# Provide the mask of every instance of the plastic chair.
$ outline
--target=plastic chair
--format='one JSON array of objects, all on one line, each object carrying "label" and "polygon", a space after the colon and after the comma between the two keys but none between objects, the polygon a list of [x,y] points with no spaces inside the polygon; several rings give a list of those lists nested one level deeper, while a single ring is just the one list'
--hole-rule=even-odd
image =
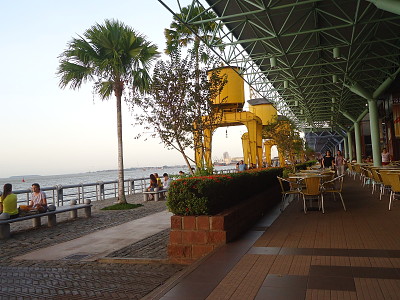
[{"label": "plastic chair", "polygon": [[348,162],[347,164],[348,170],[347,170],[349,174],[349,175],[353,177],[353,179],[355,179],[356,173],[354,169],[354,165]]},{"label": "plastic chair", "polygon": [[[299,198],[300,192],[301,191],[297,188],[293,188],[293,182],[289,180],[287,180],[278,176],[277,175],[277,179],[278,179],[280,184],[282,197],[281,202],[281,209],[279,210],[283,211],[285,207],[286,198],[288,195],[292,195],[297,194]],[[290,189],[285,189],[285,183],[288,183]]]},{"label": "plastic chair", "polygon": [[355,179],[358,173],[359,176],[361,181],[362,179],[361,165],[357,164],[354,164],[353,167],[353,169],[355,173],[354,177]]},{"label": "plastic chair", "polygon": [[303,201],[304,213],[308,212],[307,211],[306,202],[306,197],[314,198],[317,197],[319,201],[320,196],[321,197],[323,203],[323,196],[321,192],[321,184],[320,186],[321,181],[321,177],[317,177],[309,176],[311,177],[307,177],[303,180],[305,184],[305,189],[301,190],[301,193],[303,197]]},{"label": "plastic chair", "polygon": [[[390,171],[388,171],[381,169],[380,172],[379,172],[382,179],[383,191],[381,195],[382,196],[383,193],[384,195],[386,190],[390,190],[391,192],[391,183],[390,179],[388,175],[389,172],[390,174]],[[382,199],[380,196],[380,200],[382,200]]]},{"label": "plastic chair", "polygon": [[391,192],[389,200],[389,210],[391,210],[392,201],[396,198],[395,197],[396,193],[400,193],[400,173],[387,173],[388,176],[391,183]]},{"label": "plastic chair", "polygon": [[[335,194],[339,194],[344,210],[345,212],[346,210],[346,209],[342,195],[343,181],[345,175],[341,175],[329,181],[324,182],[322,185],[322,194],[331,193],[335,196]],[[324,206],[323,197],[322,199],[322,210],[324,214]]]}]

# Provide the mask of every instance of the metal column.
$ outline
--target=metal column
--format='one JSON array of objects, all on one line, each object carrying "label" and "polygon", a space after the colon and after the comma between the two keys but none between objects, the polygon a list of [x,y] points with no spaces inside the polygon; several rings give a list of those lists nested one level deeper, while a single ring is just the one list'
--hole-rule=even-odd
[{"label": "metal column", "polygon": [[362,163],[362,156],[361,135],[360,126],[359,122],[354,122],[355,144],[356,142],[356,157],[357,163]]},{"label": "metal column", "polygon": [[349,157],[350,163],[353,159],[353,152],[352,149],[353,151],[352,143],[353,145],[352,140],[351,131],[348,131],[347,133],[348,145]]},{"label": "metal column", "polygon": [[372,148],[373,160],[374,166],[378,166],[378,167],[382,165],[380,146],[380,142],[379,121],[378,114],[377,101],[372,99],[368,100],[369,116],[370,120],[371,138]]}]

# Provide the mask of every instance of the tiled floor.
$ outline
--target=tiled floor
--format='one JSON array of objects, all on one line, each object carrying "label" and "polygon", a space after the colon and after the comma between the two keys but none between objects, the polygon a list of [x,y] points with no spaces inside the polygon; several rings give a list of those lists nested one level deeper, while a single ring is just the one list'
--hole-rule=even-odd
[{"label": "tiled floor", "polygon": [[311,211],[306,214],[302,213],[302,203],[294,200],[280,216],[271,224],[277,211],[263,220],[254,228],[238,240],[221,248],[208,258],[160,298],[165,300],[196,299],[272,299],[277,300],[308,299],[400,299],[400,203],[395,202],[392,211],[388,211],[388,195],[379,201],[379,194],[371,195],[371,189],[361,187],[360,182],[346,177],[343,194],[347,208],[345,213],[340,202],[327,197],[325,204],[325,215],[318,211]]}]

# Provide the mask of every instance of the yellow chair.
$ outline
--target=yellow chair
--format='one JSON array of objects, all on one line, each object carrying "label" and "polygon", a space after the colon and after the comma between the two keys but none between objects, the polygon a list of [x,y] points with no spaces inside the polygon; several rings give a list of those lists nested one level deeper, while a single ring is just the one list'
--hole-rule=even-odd
[{"label": "yellow chair", "polygon": [[354,178],[356,178],[357,173],[360,177],[360,180],[362,180],[361,167],[362,166],[358,164],[354,164],[353,167],[355,173]]},{"label": "yellow chair", "polygon": [[374,185],[373,187],[374,189],[375,185],[379,185],[380,189],[380,201],[382,196],[382,195],[384,192],[384,186],[381,174],[380,173],[378,168],[370,168],[371,172],[373,176],[374,181]]},{"label": "yellow chair", "polygon": [[303,197],[303,203],[304,213],[308,212],[307,211],[306,202],[306,197],[312,198],[316,198],[317,197],[319,201],[321,197],[322,199],[322,204],[323,202],[323,196],[321,192],[321,177],[310,176],[305,178],[304,178],[303,182],[305,183],[305,188],[301,190],[301,193]]},{"label": "yellow chair", "polygon": [[352,175],[355,180],[356,173],[354,167],[354,165],[348,162],[347,164],[349,176],[350,175],[351,177]]},{"label": "yellow chair", "polygon": [[395,197],[396,193],[400,193],[400,173],[387,173],[388,176],[391,183],[391,192],[389,200],[389,210],[391,210],[392,201],[396,198]]},{"label": "yellow chair", "polygon": [[[383,193],[384,195],[386,190],[391,190],[391,183],[390,179],[388,175],[389,172],[390,174],[390,171],[382,169],[380,169],[379,173],[382,179],[383,191],[381,195],[382,196]],[[382,200],[382,199],[380,196],[380,200]]]},{"label": "yellow chair", "polygon": [[[336,195],[334,194],[339,194],[344,210],[345,211],[346,211],[346,207],[342,196],[342,192],[344,175],[341,175],[329,181],[325,181],[322,185],[322,193],[325,194],[329,193],[333,194],[334,197]],[[324,213],[324,206],[323,197],[322,200],[322,210]]]},{"label": "yellow chair", "polygon": [[[293,181],[287,180],[278,176],[277,175],[277,179],[278,179],[280,184],[282,197],[281,202],[281,209],[279,210],[283,211],[285,207],[285,205],[286,199],[288,195],[293,195],[297,194],[299,198],[300,192],[301,191],[297,188],[293,188]],[[288,183],[289,189],[286,189],[284,185]]]}]

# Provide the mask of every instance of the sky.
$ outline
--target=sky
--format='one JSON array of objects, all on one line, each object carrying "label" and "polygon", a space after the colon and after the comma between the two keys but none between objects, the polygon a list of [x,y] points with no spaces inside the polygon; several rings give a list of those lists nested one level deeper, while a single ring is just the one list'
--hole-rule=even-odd
[{"label": "sky", "polygon": [[[0,151],[0,178],[22,175],[46,175],[76,173],[117,168],[117,138],[115,97],[103,102],[98,96],[92,94],[92,83],[86,83],[78,90],[59,88],[59,79],[56,74],[59,61],[58,57],[66,48],[69,41],[97,23],[103,23],[105,19],[116,19],[142,33],[162,51],[165,47],[164,28],[168,27],[172,20],[171,13],[156,0],[141,1],[137,0],[124,1],[84,0],[55,1],[45,0],[0,1],[0,59],[1,63],[0,82],[0,130],[1,134]],[[158,139],[135,139],[138,133],[142,133],[143,129],[134,125],[135,121],[128,105],[124,104],[122,108],[123,112],[123,127],[124,161],[125,168],[150,166],[183,165],[184,161],[180,153],[175,150],[167,150]],[[241,135],[246,131],[244,126],[219,128],[214,135],[212,159],[222,158],[223,152],[227,151],[231,157],[242,156]],[[164,1],[172,6],[177,4],[175,0]]]}]

